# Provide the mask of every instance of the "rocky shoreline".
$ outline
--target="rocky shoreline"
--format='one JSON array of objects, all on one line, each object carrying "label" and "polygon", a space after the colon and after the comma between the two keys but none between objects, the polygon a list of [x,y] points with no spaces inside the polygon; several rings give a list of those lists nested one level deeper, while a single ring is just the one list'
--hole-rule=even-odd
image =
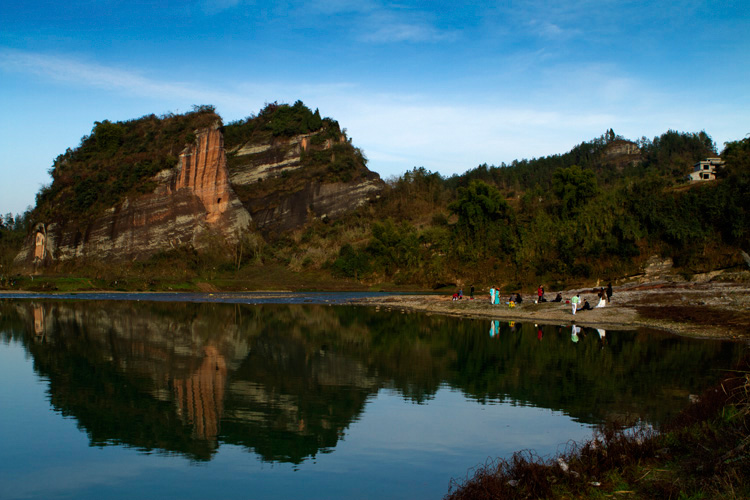
[{"label": "rocky shoreline", "polygon": [[[651,282],[653,283],[616,286],[611,301],[607,306],[572,314],[571,305],[564,302],[577,293],[591,303],[593,307],[598,301],[596,290],[589,288],[562,291],[563,302],[534,303],[535,295],[522,295],[523,301],[520,305],[510,308],[506,303],[509,293],[501,295],[501,305],[491,305],[487,291],[476,291],[474,300],[465,296],[462,300],[453,301],[451,295],[406,295],[361,299],[356,303],[388,308],[464,317],[526,321],[542,324],[570,324],[574,321],[578,326],[614,329],[651,328],[669,331],[679,335],[700,338],[711,338],[750,342],[750,285],[742,283]],[[546,294],[554,296],[556,292]]]}]

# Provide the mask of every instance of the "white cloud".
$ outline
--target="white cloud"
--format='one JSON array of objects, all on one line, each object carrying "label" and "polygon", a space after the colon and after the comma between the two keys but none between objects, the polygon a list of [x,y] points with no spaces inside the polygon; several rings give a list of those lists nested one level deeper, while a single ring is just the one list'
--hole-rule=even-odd
[{"label": "white cloud", "polygon": [[[710,103],[696,107],[687,115],[682,104],[691,97],[655,91],[629,76],[620,74],[613,65],[553,66],[542,72],[511,100],[498,101],[492,88],[471,88],[465,93],[451,96],[422,94],[409,89],[399,93],[382,93],[357,83],[337,82],[318,84],[291,82],[252,81],[216,90],[206,90],[196,83],[163,81],[122,69],[82,62],[72,58],[13,51],[0,52],[0,70],[22,72],[84,88],[95,87],[118,93],[162,99],[171,103],[177,102],[214,104],[227,122],[256,112],[268,101],[293,102],[300,99],[326,116],[335,118],[371,160],[370,167],[384,175],[400,174],[414,166],[422,166],[444,174],[459,173],[484,162],[497,164],[518,159],[565,152],[582,141],[597,137],[610,127],[628,137],[653,136],[672,128],[695,131],[705,128],[710,134],[713,123],[706,121]],[[716,142],[735,138],[718,136]],[[733,119],[730,112],[724,119]]]},{"label": "white cloud", "polygon": [[435,16],[423,11],[394,4],[385,5],[381,2],[373,1],[356,2],[339,0],[317,0],[305,6],[306,10],[327,16],[342,15],[350,15],[351,19],[349,24],[358,41],[372,43],[396,43],[409,42],[413,43],[450,41],[456,39],[458,31],[438,29],[428,21]]},{"label": "white cloud", "polygon": [[97,88],[113,92],[122,92],[132,96],[162,99],[187,101],[191,104],[217,103],[238,100],[238,96],[204,89],[193,83],[166,81],[149,78],[137,72],[98,64],[85,62],[66,56],[51,55],[3,49],[0,53],[0,69],[5,71],[32,75],[45,79],[85,88]]},{"label": "white cloud", "polygon": [[580,35],[582,32],[578,29],[564,28],[559,24],[554,23],[547,21],[530,21],[529,24],[530,28],[537,33],[541,37],[559,41],[566,40]]},{"label": "white cloud", "polygon": [[419,23],[411,23],[392,20],[386,20],[379,17],[371,19],[368,23],[368,29],[359,38],[363,42],[382,43],[419,42],[434,42],[449,41],[456,38],[456,33],[447,31],[441,31],[430,25]]}]

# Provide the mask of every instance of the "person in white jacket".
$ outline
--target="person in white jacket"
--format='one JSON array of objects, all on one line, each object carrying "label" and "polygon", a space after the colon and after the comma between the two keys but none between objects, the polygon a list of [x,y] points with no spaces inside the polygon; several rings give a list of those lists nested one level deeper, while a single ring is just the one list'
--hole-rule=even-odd
[{"label": "person in white jacket", "polygon": [[577,294],[571,298],[572,310],[572,314],[575,315],[576,313],[577,307],[580,301],[580,297],[579,294]]}]

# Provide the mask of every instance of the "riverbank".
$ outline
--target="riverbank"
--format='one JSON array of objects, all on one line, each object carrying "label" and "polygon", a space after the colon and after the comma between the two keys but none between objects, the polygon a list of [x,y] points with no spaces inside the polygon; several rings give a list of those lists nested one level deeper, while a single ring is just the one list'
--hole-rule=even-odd
[{"label": "riverbank", "polygon": [[[440,294],[411,292],[399,287],[379,286],[376,291],[394,292],[398,294],[352,300],[354,304],[471,318],[494,319],[561,325],[569,325],[574,320],[579,326],[609,329],[654,328],[685,336],[746,341],[750,340],[750,285],[747,281],[735,282],[694,282],[669,280],[615,285],[612,299],[605,307],[579,312],[573,317],[570,304],[550,302],[534,304],[535,295],[523,293],[523,303],[512,308],[505,304],[511,293],[503,294],[502,305],[490,305],[487,291],[477,290],[474,299],[451,300],[452,291]],[[249,280],[218,279],[193,282],[169,282],[128,279],[108,282],[89,278],[59,277],[20,277],[13,280],[13,287],[5,286],[0,291],[5,294],[30,292],[43,293],[199,293],[222,293],[248,299],[263,291],[281,293],[304,293],[308,291],[363,292],[376,290],[350,281],[314,280],[310,275],[303,280],[296,274],[276,273]],[[596,290],[589,288],[574,288],[560,292],[566,301],[578,292],[594,306],[598,301]],[[551,298],[558,292],[549,290],[547,296]]]},{"label": "riverbank", "polygon": [[690,498],[737,499],[750,497],[750,435],[750,360],[746,358],[717,385],[709,389],[659,433],[646,428],[633,431],[621,431],[611,428],[600,429],[589,442],[578,445],[569,445],[569,451],[545,460],[531,452],[517,452],[509,459],[492,462],[474,471],[464,480],[453,481],[446,500],[511,499],[543,498],[556,499],[597,499],[608,498],[653,499]]},{"label": "riverbank", "polygon": [[562,291],[563,303],[552,302],[534,303],[535,296],[522,294],[523,302],[513,308],[506,304],[509,294],[503,296],[502,305],[490,305],[488,293],[476,292],[473,300],[467,297],[453,302],[451,295],[404,295],[362,299],[358,303],[381,307],[463,317],[524,321],[542,324],[569,324],[574,321],[577,325],[586,327],[626,329],[643,327],[664,330],[680,335],[701,338],[713,338],[750,341],[750,285],[746,283],[714,282],[697,283],[689,282],[653,282],[615,287],[611,300],[605,307],[579,312],[574,317],[571,305],[564,302],[577,293],[594,306],[598,301],[596,290],[588,288]]}]

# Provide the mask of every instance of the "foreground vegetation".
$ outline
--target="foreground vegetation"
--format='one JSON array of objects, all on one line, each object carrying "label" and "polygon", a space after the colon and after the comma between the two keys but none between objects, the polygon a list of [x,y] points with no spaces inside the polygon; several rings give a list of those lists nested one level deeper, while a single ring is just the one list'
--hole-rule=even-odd
[{"label": "foreground vegetation", "polygon": [[567,452],[552,458],[537,457],[532,451],[517,452],[512,458],[489,463],[475,471],[473,476],[462,482],[455,480],[447,500],[469,499],[608,498],[677,499],[731,499],[750,498],[750,364],[747,358],[738,369],[716,386],[711,388],[660,432],[649,429],[621,430],[611,427],[601,429],[592,440],[582,445],[571,445]]}]

